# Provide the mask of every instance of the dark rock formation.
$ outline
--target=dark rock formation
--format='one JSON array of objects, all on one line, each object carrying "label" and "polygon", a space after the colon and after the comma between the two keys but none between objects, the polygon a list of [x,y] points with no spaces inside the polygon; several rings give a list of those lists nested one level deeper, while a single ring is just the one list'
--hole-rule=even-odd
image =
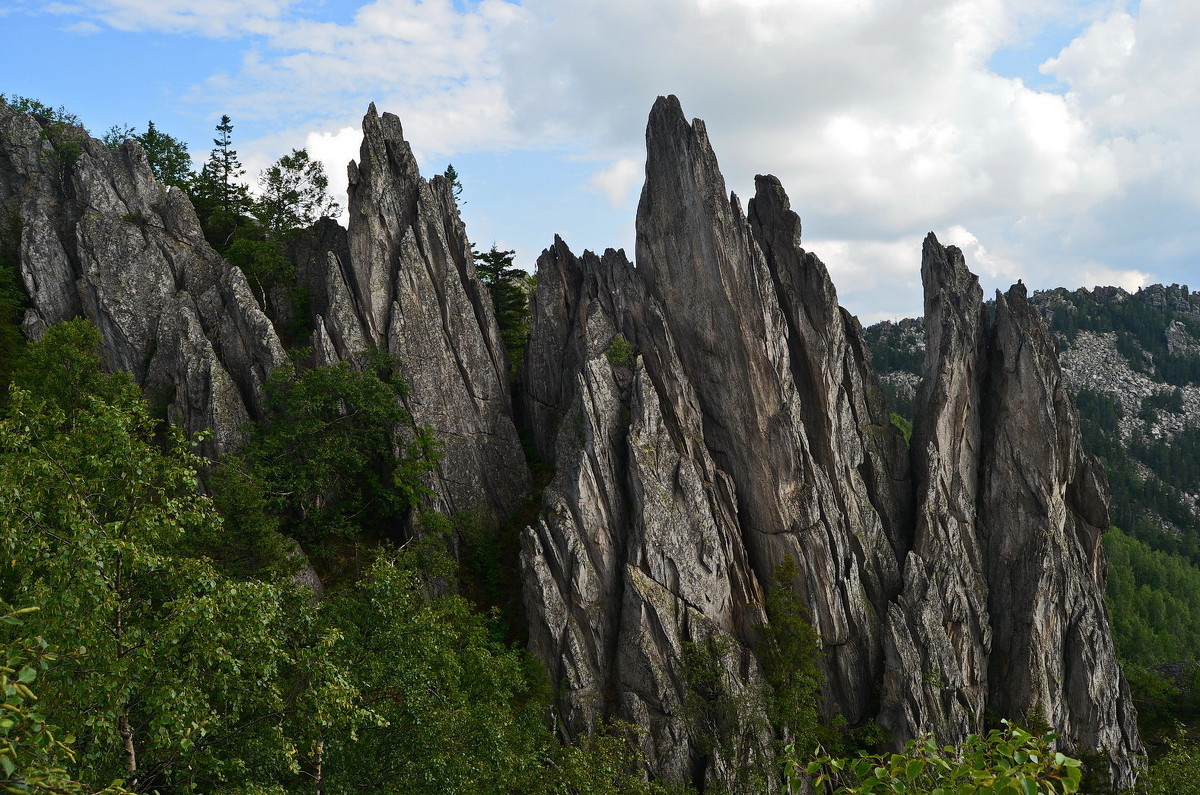
[{"label": "dark rock formation", "polygon": [[978,535],[985,548],[993,645],[989,668],[989,706],[998,714],[1024,718],[1041,714],[1071,748],[1099,752],[1109,758],[1114,786],[1119,789],[1134,785],[1133,755],[1141,750],[1136,727],[1136,713],[1114,652],[1103,599],[1106,568],[1100,536],[1108,526],[1108,483],[1096,460],[1082,451],[1076,409],[1063,383],[1056,356],[1056,342],[1027,300],[1024,286],[1016,285],[1005,295],[997,294],[983,405],[985,416]]},{"label": "dark rock formation", "polygon": [[[555,450],[556,476],[545,492],[543,518],[524,533],[522,561],[532,648],[547,662],[558,687],[566,736],[594,731],[602,717],[617,716],[650,729],[641,739],[650,768],[669,778],[729,784],[748,760],[768,761],[769,736],[765,727],[761,674],[748,646],[752,629],[764,620],[758,583],[748,566],[736,521],[736,500],[730,480],[715,467],[701,439],[695,395],[681,373],[677,353],[656,302],[645,294],[623,252],[609,251],[601,259],[588,252],[578,259],[559,241],[541,256],[532,335],[525,361],[527,375],[559,366],[558,375],[526,381],[529,414],[543,420],[537,440]],[[736,759],[698,746],[689,712],[684,654],[685,643],[715,649],[728,688],[746,697],[748,709],[736,719],[753,740]]]},{"label": "dark rock formation", "polygon": [[381,348],[398,357],[409,394],[406,401],[416,423],[431,427],[442,444],[442,457],[432,486],[437,496],[434,507],[449,513],[472,511],[487,525],[495,525],[519,505],[529,487],[528,471],[514,426],[506,358],[489,297],[476,276],[470,247],[448,182],[440,176],[428,182],[421,178],[398,118],[388,113],[379,116],[373,104],[364,118],[360,162],[350,164],[348,267],[335,249],[329,251],[322,331],[340,358],[361,353],[364,345]]},{"label": "dark rock formation", "polygon": [[987,677],[991,641],[984,562],[975,524],[981,444],[980,395],[984,370],[987,319],[977,278],[967,270],[960,250],[942,248],[932,234],[925,239],[922,261],[926,316],[927,348],[911,444],[917,503],[913,546],[904,564],[904,590],[890,607],[885,622],[887,661],[881,722],[902,741],[932,730],[943,738],[959,741],[982,729],[988,694]]},{"label": "dark rock formation", "polygon": [[957,250],[927,239],[923,256],[928,342],[909,472],[909,455],[890,419],[855,320],[840,308],[823,264],[800,246],[800,224],[776,178],[759,176],[747,214],[726,190],[701,121],[688,124],[674,98],[659,99],[647,126],[647,177],[638,213],[636,270],[617,252],[575,258],[560,239],[543,254],[522,383],[522,416],[540,454],[557,465],[540,522],[525,533],[522,559],[532,648],[546,661],[560,690],[565,734],[591,731],[603,716],[618,716],[643,728],[649,769],[661,776],[727,783],[737,766],[752,766],[759,751],[749,745],[699,748],[681,658],[711,637],[726,639],[721,665],[729,692],[750,693],[762,678],[752,657],[754,624],[762,619],[759,583],[769,583],[785,555],[800,563],[794,587],[809,605],[825,654],[824,712],[860,723],[877,716],[902,741],[930,730],[949,742],[983,729],[986,714],[1029,720],[1043,714],[1072,751],[1107,755],[1115,784],[1131,784],[1140,747],[1102,608],[1103,558],[1098,542],[1107,504],[1103,477],[1079,451],[1078,430],[1042,328],[1009,297],[990,328],[979,286]]},{"label": "dark rock formation", "polygon": [[286,359],[278,338],[251,292],[241,271],[222,260],[207,244],[191,204],[181,191],[158,184],[140,147],[130,141],[113,151],[76,128],[18,113],[0,103],[0,216],[20,223],[19,269],[32,305],[23,321],[27,335],[37,337],[51,323],[86,315],[102,332],[106,365],[130,372],[174,423],[191,432],[213,429],[212,451],[219,453],[240,442],[242,424],[260,416],[265,381],[271,369]]},{"label": "dark rock formation", "polygon": [[[743,543],[759,578],[768,582],[786,555],[794,558],[802,571],[796,583],[825,641],[828,658],[826,711],[857,722],[868,718],[873,687],[883,671],[878,617],[900,585],[896,549],[904,546],[902,516],[880,517],[880,510],[901,510],[895,496],[907,491],[903,446],[887,418],[868,409],[857,327],[842,316],[823,264],[799,248],[799,223],[775,179],[760,179],[750,221],[743,214],[736,197],[728,196],[702,121],[688,124],[674,97],[656,102],[647,129],[647,177],[637,216],[638,268],[680,346],[682,373],[695,386],[706,446],[736,487]],[[891,461],[880,461],[876,453],[891,446]],[[880,445],[866,437],[885,437]]]}]

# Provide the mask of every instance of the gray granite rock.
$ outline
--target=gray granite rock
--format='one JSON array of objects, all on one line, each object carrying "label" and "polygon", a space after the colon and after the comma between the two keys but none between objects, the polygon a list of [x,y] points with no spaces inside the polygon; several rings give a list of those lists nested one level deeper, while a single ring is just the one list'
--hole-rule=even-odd
[{"label": "gray granite rock", "polygon": [[208,451],[219,454],[240,442],[244,421],[261,416],[263,388],[271,369],[287,358],[270,323],[252,295],[241,272],[221,259],[207,244],[189,200],[178,190],[157,184],[142,149],[132,141],[113,151],[78,128],[58,126],[0,106],[0,216],[20,219],[19,269],[32,303],[23,323],[27,334],[36,337],[52,323],[86,315],[101,331],[106,366],[129,371],[174,423],[191,432],[212,428],[215,436]]}]

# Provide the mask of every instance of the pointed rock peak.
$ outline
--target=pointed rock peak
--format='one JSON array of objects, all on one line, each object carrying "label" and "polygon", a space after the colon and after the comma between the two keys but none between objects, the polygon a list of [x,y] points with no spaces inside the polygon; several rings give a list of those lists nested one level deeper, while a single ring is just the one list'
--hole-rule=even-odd
[{"label": "pointed rock peak", "polygon": [[[647,177],[649,181],[656,163],[680,163],[689,160],[702,164],[703,168],[717,173],[716,158],[708,138],[704,122],[696,118],[689,124],[677,97],[671,95],[658,98],[652,109],[648,120],[646,133],[647,147]],[[722,181],[720,194],[725,195],[724,186]]]},{"label": "pointed rock peak", "polygon": [[658,96],[651,110],[648,123],[648,129],[660,129],[664,130],[688,125],[679,100],[676,95]]},{"label": "pointed rock peak", "polygon": [[928,313],[928,307],[943,290],[949,290],[952,294],[964,297],[975,303],[982,303],[982,291],[977,276],[968,269],[962,251],[954,246],[942,246],[932,231],[925,238],[923,246],[921,271],[924,288],[924,295]]},{"label": "pointed rock peak", "polygon": [[362,127],[364,139],[363,144],[364,148],[371,139],[393,140],[400,142],[404,141],[402,125],[399,117],[387,111],[380,115],[377,110],[376,105],[372,102],[363,118]]},{"label": "pointed rock peak", "polygon": [[1006,296],[1008,301],[1011,305],[1018,306],[1027,305],[1027,289],[1022,280],[1018,280],[1018,282],[1010,287]]},{"label": "pointed rock peak", "polygon": [[790,200],[779,179],[773,175],[756,175],[755,180],[756,193],[748,205],[750,217],[756,228],[767,228],[783,231],[790,236],[794,236],[795,245],[799,246],[801,239],[801,219],[790,207]]}]

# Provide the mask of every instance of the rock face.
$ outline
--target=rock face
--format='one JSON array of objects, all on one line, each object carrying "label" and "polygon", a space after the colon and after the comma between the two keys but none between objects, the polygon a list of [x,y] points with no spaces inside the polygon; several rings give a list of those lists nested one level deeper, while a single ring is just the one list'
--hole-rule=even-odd
[{"label": "rock face", "polygon": [[[768,682],[756,654],[767,586],[789,587],[806,603],[822,644],[822,713],[859,726],[876,718],[902,741],[930,730],[949,742],[984,728],[986,715],[1048,721],[1069,751],[1101,755],[1116,787],[1132,785],[1140,746],[1127,687],[1117,665],[1102,600],[1106,564],[1099,541],[1109,515],[1104,473],[1081,449],[1078,421],[1058,368],[1056,346],[1019,285],[998,298],[992,320],[960,253],[928,237],[923,250],[925,357],[910,451],[891,419],[856,320],[841,308],[824,264],[801,246],[801,224],[777,178],[761,175],[746,210],[727,192],[702,121],[687,122],[675,97],[657,101],[648,122],[646,180],[637,215],[637,267],[620,251],[575,256],[559,238],[539,258],[528,349],[514,390],[489,297],[475,274],[470,246],[447,181],[422,179],[397,117],[368,110],[359,161],[350,165],[349,229],[325,220],[292,241],[290,252],[312,313],[300,318],[284,294],[264,296],[274,328],[240,273],[208,248],[186,196],[155,184],[142,151],[130,142],[118,150],[0,107],[0,219],[20,224],[18,263],[32,303],[24,324],[30,336],[61,319],[86,315],[102,329],[108,366],[130,370],[175,421],[190,430],[214,428],[216,453],[236,445],[242,423],[261,414],[265,378],[285,357],[276,328],[311,328],[315,363],[361,362],[376,349],[399,357],[413,419],[432,428],[444,447],[429,507],[498,524],[527,496],[530,482],[513,415],[542,461],[555,465],[538,520],[522,532],[521,569],[531,648],[546,664],[557,692],[557,727],[568,739],[595,732],[611,717],[633,724],[652,775],[730,791],[760,791],[775,771]],[[1186,352],[1190,337],[1182,324],[1167,343]],[[788,557],[797,563],[792,581],[774,582]]]},{"label": "rock face", "polygon": [[1072,748],[1093,749],[1109,756],[1114,787],[1121,789],[1133,786],[1133,753],[1141,751],[1130,696],[1116,659],[1102,599],[1106,568],[1100,536],[1108,526],[1108,484],[1100,465],[1082,451],[1076,411],[1062,380],[1056,356],[1056,344],[1036,311],[1029,306],[1023,285],[1016,285],[1005,295],[997,294],[995,324],[991,334],[984,408],[987,419],[983,448],[978,537],[986,547],[989,602],[994,637],[989,669],[989,704],[999,715],[1030,716],[1040,712]]},{"label": "rock face", "polygon": [[892,606],[886,623],[888,663],[880,721],[902,739],[933,729],[940,737],[958,740],[983,729],[985,710],[1020,721],[1047,720],[1072,748],[1106,754],[1115,785],[1130,787],[1139,743],[1127,689],[1116,661],[1102,598],[1105,574],[1100,535],[1108,525],[1108,485],[1097,462],[1082,453],[1077,417],[1059,372],[1055,342],[1019,284],[997,299],[996,319],[989,325],[977,279],[968,272],[957,248],[943,248],[931,234],[925,241],[922,269],[925,288],[926,360],[911,442],[917,492],[916,535],[904,571],[904,591]]},{"label": "rock face", "polygon": [[907,547],[910,493],[903,439],[891,425],[861,345],[857,323],[839,309],[825,267],[800,247],[800,223],[777,180],[761,177],[748,217],[726,191],[701,121],[688,124],[674,97],[658,101],[649,122],[647,180],[638,214],[638,267],[633,270],[618,252],[575,258],[560,241],[542,255],[523,382],[525,419],[544,458],[553,450],[558,474],[546,493],[544,517],[525,534],[523,556],[532,647],[547,661],[562,692],[563,715],[570,734],[589,729],[603,716],[615,715],[645,727],[651,770],[668,777],[725,783],[766,746],[722,748],[723,757],[697,745],[680,664],[684,646],[719,637],[728,690],[745,694],[760,688],[761,674],[752,654],[754,627],[764,621],[761,590],[787,555],[800,564],[796,583],[826,639],[828,672],[824,711],[866,721],[883,662],[878,619],[899,587],[898,557]]},{"label": "rock face", "polygon": [[702,122],[687,123],[675,98],[660,98],[649,117],[646,180],[637,218],[637,268],[619,252],[575,257],[560,239],[542,255],[521,389],[522,419],[542,458],[557,464],[539,523],[524,532],[522,562],[532,649],[546,661],[559,691],[563,733],[575,737],[611,715],[641,726],[649,770],[660,776],[726,786],[766,748],[761,742],[712,746],[701,741],[687,679],[695,651],[719,639],[722,680],[729,693],[752,693],[763,677],[753,656],[755,624],[763,620],[761,593],[786,555],[796,559],[800,573],[790,585],[808,604],[824,650],[823,712],[859,724],[876,717],[902,741],[930,730],[952,742],[982,729],[988,714],[1027,720],[1043,714],[1071,750],[1107,755],[1114,784],[1131,784],[1140,747],[1128,694],[1114,655],[1102,604],[1104,564],[1098,541],[1107,499],[1102,475],[1079,448],[1078,429],[1047,337],[1016,287],[990,325],[979,286],[957,250],[927,238],[923,255],[928,341],[911,456],[891,422],[855,320],[840,308],[824,265],[800,246],[801,225],[777,179],[759,176],[747,213],[726,190]]},{"label": "rock face", "polygon": [[960,740],[981,729],[987,701],[987,675],[991,638],[983,557],[975,526],[981,432],[980,402],[983,373],[986,321],[978,279],[967,270],[961,253],[956,248],[944,249],[931,234],[925,241],[922,262],[926,317],[927,349],[911,444],[917,504],[913,545],[904,564],[904,590],[890,607],[885,622],[887,665],[880,722],[904,740],[932,730],[940,737]]},{"label": "rock face", "polygon": [[23,321],[27,335],[37,338],[52,323],[86,315],[101,330],[107,367],[129,371],[147,391],[155,405],[186,431],[214,430],[211,451],[221,453],[240,441],[242,424],[261,415],[264,383],[272,368],[286,359],[277,335],[252,294],[241,271],[222,260],[206,243],[195,213],[184,193],[157,184],[141,149],[130,141],[113,151],[78,129],[18,113],[0,104],[0,217],[21,227],[17,262],[32,305]]},{"label": "rock face", "polygon": [[364,118],[359,162],[350,164],[349,227],[344,246],[338,234],[329,232],[322,280],[316,277],[314,309],[320,316],[313,344],[327,358],[352,359],[370,348],[382,349],[399,358],[403,378],[410,391],[406,401],[416,424],[430,426],[442,444],[442,457],[430,484],[436,496],[432,507],[448,513],[474,512],[485,525],[495,526],[519,505],[529,487],[528,471],[514,425],[506,358],[489,297],[476,276],[470,247],[448,182],[440,176],[428,181],[422,179],[397,117],[387,113],[379,116],[373,104]]}]

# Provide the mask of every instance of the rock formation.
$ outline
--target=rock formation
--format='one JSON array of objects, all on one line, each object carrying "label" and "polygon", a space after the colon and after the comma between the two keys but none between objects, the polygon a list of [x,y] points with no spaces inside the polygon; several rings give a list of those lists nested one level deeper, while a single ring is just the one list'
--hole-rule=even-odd
[{"label": "rock formation", "polygon": [[240,442],[243,424],[261,417],[264,384],[272,368],[287,359],[280,342],[240,271],[224,261],[207,245],[192,205],[181,191],[158,184],[140,147],[130,141],[113,151],[78,128],[17,113],[0,103],[0,217],[21,227],[17,262],[32,305],[23,320],[27,335],[37,338],[49,324],[85,315],[101,330],[107,367],[129,371],[172,422],[191,432],[213,429],[212,452],[222,453]]},{"label": "rock formation", "polygon": [[522,532],[521,568],[531,648],[546,664],[557,693],[557,727],[568,739],[596,731],[609,717],[633,723],[650,773],[709,787],[743,788],[748,771],[771,775],[773,758],[767,681],[754,651],[766,616],[763,594],[789,556],[798,566],[790,586],[807,606],[821,639],[825,675],[821,711],[857,726],[876,718],[903,740],[930,730],[949,742],[983,728],[989,716],[1047,720],[1069,750],[1106,757],[1114,785],[1131,785],[1140,748],[1127,688],[1115,659],[1102,599],[1105,565],[1098,537],[1108,522],[1104,474],[1081,449],[1077,418],[1062,383],[1053,342],[1019,286],[999,297],[993,321],[959,252],[927,238],[922,258],[927,346],[911,452],[892,422],[856,320],[841,308],[824,264],[801,246],[801,224],[777,178],[761,175],[746,210],[726,189],[702,121],[688,122],[674,96],[656,101],[647,126],[646,180],[638,210],[636,268],[621,251],[575,256],[559,238],[540,257],[528,345],[518,382],[512,385],[491,302],[475,274],[470,246],[446,179],[422,180],[397,118],[368,109],[359,161],[350,164],[349,228],[326,219],[288,244],[312,313],[304,318],[283,294],[269,291],[262,309],[240,272],[209,249],[185,195],[155,184],[142,151],[131,142],[117,150],[0,106],[0,214],[21,224],[17,261],[31,301],[24,328],[32,337],[59,320],[86,314],[102,330],[108,366],[129,370],[185,429],[214,428],[216,453],[236,445],[243,422],[261,416],[265,378],[285,357],[276,329],[311,327],[315,363],[360,362],[374,349],[399,357],[413,419],[431,428],[444,445],[430,507],[498,524],[528,495],[529,474],[515,428],[521,425],[538,457],[555,468],[537,521]]},{"label": "rock formation", "polygon": [[980,400],[985,363],[986,319],[979,282],[967,269],[960,251],[941,247],[931,233],[925,240],[922,261],[927,337],[924,369],[911,445],[917,504],[912,548],[904,563],[904,590],[890,606],[884,623],[887,660],[881,723],[901,738],[911,738],[929,730],[956,741],[982,729],[988,694],[987,677],[991,638],[984,560],[975,524],[981,444]]},{"label": "rock formation", "polygon": [[985,547],[993,641],[989,670],[989,706],[998,714],[1027,718],[1039,714],[1064,737],[1067,747],[1101,753],[1110,760],[1114,786],[1120,790],[1134,785],[1132,752],[1140,751],[1134,707],[1116,659],[1103,601],[1106,568],[1100,538],[1108,526],[1108,485],[1102,468],[1082,450],[1076,410],[1063,383],[1056,356],[1056,345],[1037,312],[1028,305],[1024,285],[1015,285],[1004,295],[997,293],[995,323],[991,333],[983,406],[985,417],[978,536]]},{"label": "rock formation", "polygon": [[[523,419],[542,457],[557,464],[540,522],[525,532],[522,560],[532,647],[552,671],[567,735],[591,730],[603,716],[615,716],[644,727],[648,765],[657,775],[727,783],[737,766],[754,764],[750,747],[724,748],[724,759],[697,745],[680,664],[700,638],[725,637],[727,651],[752,652],[761,591],[786,555],[800,564],[795,583],[822,638],[825,659],[824,714],[860,724],[875,716],[902,741],[928,731],[958,742],[999,715],[1027,721],[1041,715],[1064,736],[1064,747],[1107,759],[1114,784],[1131,784],[1140,746],[1103,611],[1103,555],[1098,543],[1106,499],[1102,476],[1079,449],[1078,432],[1045,332],[1012,294],[990,326],[977,279],[967,271],[960,252],[927,238],[922,262],[929,336],[911,460],[885,406],[855,320],[840,308],[824,265],[800,246],[801,224],[775,177],[759,177],[747,214],[726,190],[702,122],[687,123],[675,98],[659,98],[647,124],[647,178],[638,212],[636,269],[619,252],[575,257],[560,239],[542,255],[522,385]],[[732,654],[722,662],[729,690],[749,693],[761,675],[751,657],[740,668]]]},{"label": "rock formation", "polygon": [[448,182],[441,176],[423,180],[397,117],[370,107],[364,119],[359,162],[350,164],[348,263],[334,249],[328,251],[323,304],[318,304],[324,322],[315,333],[329,339],[339,358],[361,354],[366,346],[385,350],[400,360],[402,377],[409,390],[407,405],[416,423],[431,427],[442,444],[442,456],[432,486],[437,498],[433,507],[449,513],[475,512],[486,525],[494,526],[519,505],[529,487],[528,471],[513,422],[507,360],[489,297],[475,274],[471,249]]}]

